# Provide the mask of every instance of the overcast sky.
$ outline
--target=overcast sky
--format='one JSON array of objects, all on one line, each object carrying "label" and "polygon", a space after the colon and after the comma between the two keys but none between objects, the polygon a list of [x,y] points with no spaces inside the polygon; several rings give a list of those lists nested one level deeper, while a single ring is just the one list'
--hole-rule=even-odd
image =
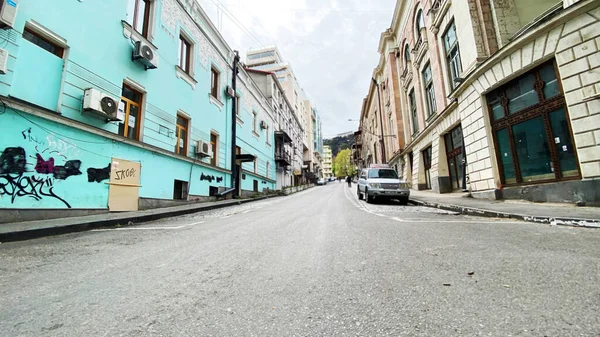
[{"label": "overcast sky", "polygon": [[373,0],[369,1],[349,0],[198,0],[201,5],[211,18],[232,49],[239,50],[244,61],[247,49],[276,44],[285,60],[291,64],[298,80],[313,104],[319,111],[322,117],[324,138],[330,138],[339,133],[356,130],[359,122],[349,122],[348,119],[359,119],[362,99],[366,96],[372,72],[379,59],[377,51],[380,34],[390,26],[396,0]]}]

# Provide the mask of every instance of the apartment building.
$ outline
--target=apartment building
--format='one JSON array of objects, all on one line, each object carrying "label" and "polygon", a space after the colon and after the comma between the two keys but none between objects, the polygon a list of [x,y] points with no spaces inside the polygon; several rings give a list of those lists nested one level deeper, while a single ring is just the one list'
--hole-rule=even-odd
[{"label": "apartment building", "polygon": [[[536,201],[593,203],[599,202],[600,146],[598,130],[600,126],[600,88],[598,40],[600,33],[600,5],[597,1],[571,0],[509,0],[501,3],[487,0],[471,0],[463,2],[437,1],[398,1],[390,28],[382,34],[379,47],[380,61],[372,75],[380,88],[382,117],[385,124],[383,133],[396,131],[398,138],[384,137],[388,164],[397,165],[414,189],[430,190],[440,193],[466,189],[475,197],[494,199],[520,198]],[[367,160],[366,141],[360,156]],[[364,131],[367,124],[362,124],[362,137],[366,140]],[[387,92],[388,88],[390,99],[387,111]]]},{"label": "apartment building", "polygon": [[[56,2],[49,6],[40,6],[40,2],[20,1],[13,9],[14,16],[3,24],[0,35],[6,41],[0,54],[7,57],[0,75],[0,131],[3,136],[0,142],[0,216],[4,221],[31,219],[36,215],[53,216],[71,216],[162,205],[177,201],[210,199],[215,193],[232,188],[232,125],[239,123],[235,140],[240,193],[254,193],[277,187],[273,147],[275,110],[245,71],[241,68],[235,93],[231,86],[234,53],[195,0],[107,0],[78,2]],[[237,117],[233,119],[232,104],[234,96],[238,103]],[[3,1],[4,6],[12,6],[16,1]]]},{"label": "apartment building", "polygon": [[330,146],[328,145],[324,145],[323,148],[323,178],[329,179],[328,178],[333,178],[333,161],[332,150]]},{"label": "apartment building", "polygon": [[292,155],[294,162],[293,170],[297,184],[302,183],[306,183],[308,179],[313,177],[309,173],[308,169],[312,164],[308,161],[313,159],[308,154],[310,149],[306,132],[310,129],[309,120],[306,112],[309,108],[305,105],[310,103],[300,85],[290,65],[284,62],[278,49],[275,45],[267,47],[249,50],[247,54],[246,66],[251,69],[266,71],[274,73],[282,88],[285,96],[292,106],[292,111],[302,126],[302,132],[298,135],[299,141],[293,151]]}]

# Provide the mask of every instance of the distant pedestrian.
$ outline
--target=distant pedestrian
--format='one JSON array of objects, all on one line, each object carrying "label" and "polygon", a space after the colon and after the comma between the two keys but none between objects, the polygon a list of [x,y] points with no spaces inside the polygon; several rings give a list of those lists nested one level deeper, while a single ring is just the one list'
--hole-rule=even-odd
[{"label": "distant pedestrian", "polygon": [[348,187],[351,187],[351,185],[352,180],[351,176],[347,176],[346,179],[346,181],[348,185]]}]

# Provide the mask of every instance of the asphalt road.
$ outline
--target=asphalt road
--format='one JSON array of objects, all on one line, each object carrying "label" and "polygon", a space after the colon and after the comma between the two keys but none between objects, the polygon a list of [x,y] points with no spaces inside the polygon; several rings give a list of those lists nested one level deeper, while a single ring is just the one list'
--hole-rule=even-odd
[{"label": "asphalt road", "polygon": [[539,337],[600,336],[600,230],[562,227],[464,216],[427,208],[389,204],[369,205],[356,199],[355,184],[350,192],[344,183],[330,183],[294,195],[129,227],[116,228],[0,245],[0,336],[428,336],[535,336]]}]

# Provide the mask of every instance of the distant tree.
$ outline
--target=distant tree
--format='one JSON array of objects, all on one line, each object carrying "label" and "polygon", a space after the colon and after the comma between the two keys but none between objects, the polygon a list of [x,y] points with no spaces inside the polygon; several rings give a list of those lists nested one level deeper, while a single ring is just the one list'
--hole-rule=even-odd
[{"label": "distant tree", "polygon": [[338,177],[353,176],[357,173],[351,157],[351,149],[345,149],[340,151],[337,155],[334,160],[333,166],[335,169],[335,176]]}]

